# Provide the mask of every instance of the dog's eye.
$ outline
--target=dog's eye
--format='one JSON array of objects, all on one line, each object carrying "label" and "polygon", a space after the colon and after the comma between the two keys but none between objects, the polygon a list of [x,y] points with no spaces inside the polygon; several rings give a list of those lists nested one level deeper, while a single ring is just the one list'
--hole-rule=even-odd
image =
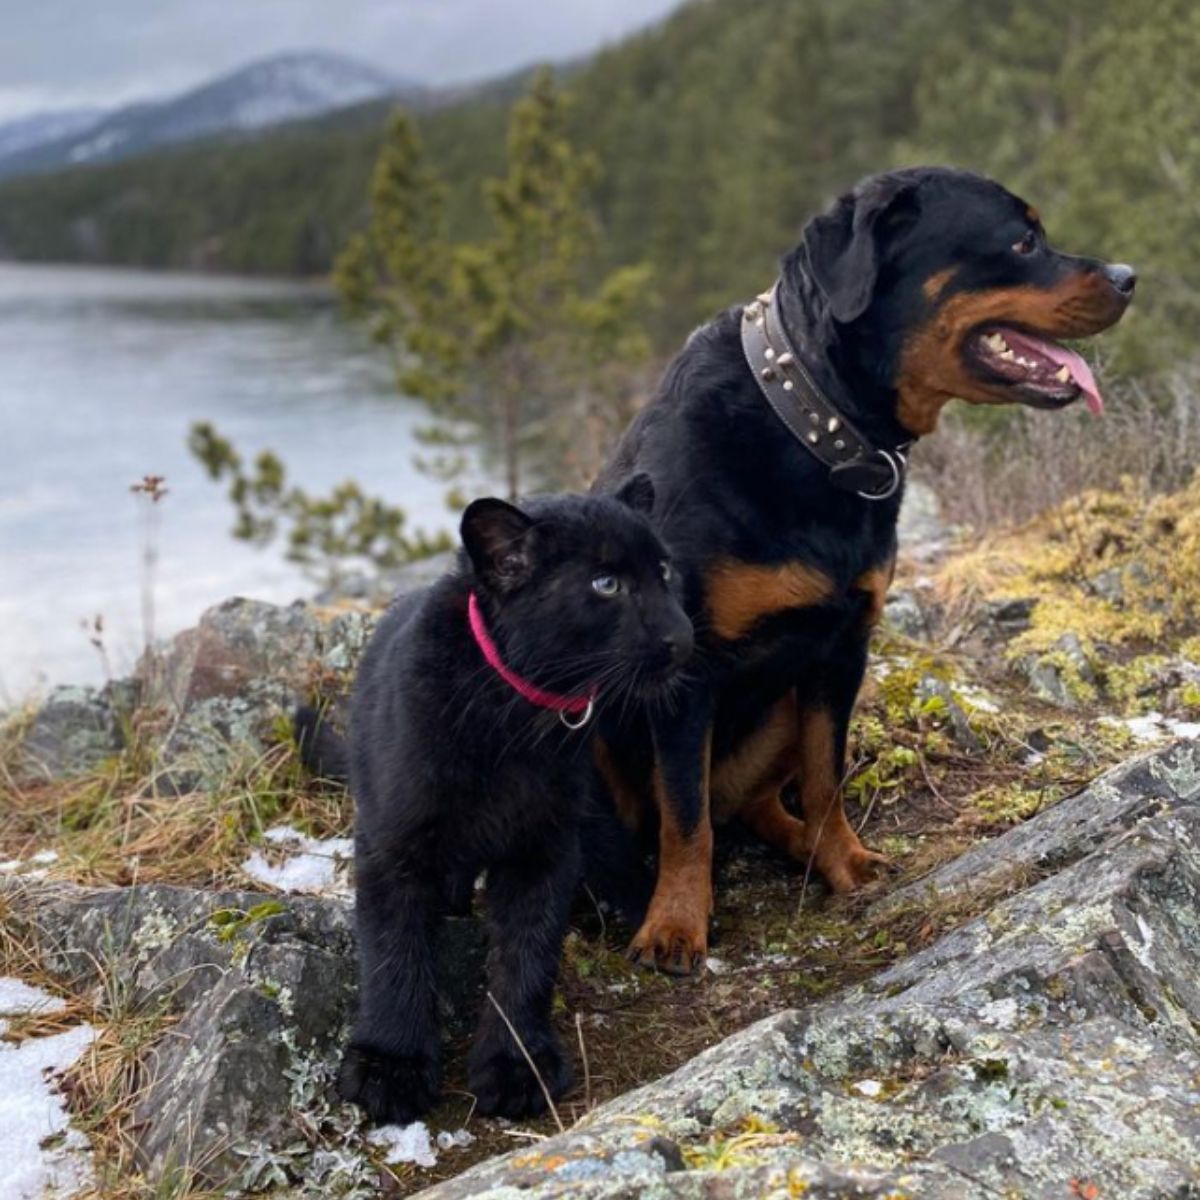
[{"label": "dog's eye", "polygon": [[670,563],[664,560],[660,564],[660,573],[664,582],[669,582],[672,577],[672,569]]},{"label": "dog's eye", "polygon": [[1036,249],[1037,243],[1036,233],[1032,230],[1028,230],[1020,240],[1013,244],[1012,248],[1015,253],[1022,256],[1031,254]]},{"label": "dog's eye", "polygon": [[591,582],[593,590],[603,597],[610,597],[617,595],[621,589],[621,583],[615,576],[605,574],[594,577]]}]

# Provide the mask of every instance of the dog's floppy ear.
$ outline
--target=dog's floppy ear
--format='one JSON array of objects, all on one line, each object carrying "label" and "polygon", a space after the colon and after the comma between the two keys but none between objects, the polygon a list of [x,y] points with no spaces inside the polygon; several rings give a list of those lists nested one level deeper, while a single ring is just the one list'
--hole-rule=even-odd
[{"label": "dog's floppy ear", "polygon": [[638,513],[648,516],[652,513],[655,501],[655,487],[652,479],[647,473],[638,473],[630,478],[614,495],[617,500]]},{"label": "dog's floppy ear", "polygon": [[500,499],[484,498],[472,502],[464,512],[460,527],[461,539],[476,572],[480,577],[502,591],[524,584],[532,573],[533,561],[531,542],[532,520],[518,508]]},{"label": "dog's floppy ear", "polygon": [[825,296],[833,317],[844,325],[864,313],[873,296],[879,268],[879,228],[882,219],[915,212],[915,182],[882,175],[867,181],[850,193],[839,198],[828,211],[809,222],[803,236],[811,276]]}]

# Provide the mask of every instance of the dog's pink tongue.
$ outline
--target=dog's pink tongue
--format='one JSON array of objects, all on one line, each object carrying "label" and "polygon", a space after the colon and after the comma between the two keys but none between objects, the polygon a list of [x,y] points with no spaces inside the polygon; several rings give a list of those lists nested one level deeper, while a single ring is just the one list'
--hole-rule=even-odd
[{"label": "dog's pink tongue", "polygon": [[1101,415],[1104,410],[1104,402],[1091,368],[1079,354],[1064,347],[1048,342],[1042,342],[1040,349],[1058,365],[1067,367],[1074,381],[1085,394],[1087,407],[1093,415]]},{"label": "dog's pink tongue", "polygon": [[1104,410],[1104,402],[1091,368],[1079,354],[1055,343],[1032,337],[1026,334],[1019,334],[1015,340],[1027,342],[1039,353],[1052,361],[1059,367],[1065,366],[1070,372],[1073,380],[1085,395],[1088,409],[1093,415],[1101,415]]}]

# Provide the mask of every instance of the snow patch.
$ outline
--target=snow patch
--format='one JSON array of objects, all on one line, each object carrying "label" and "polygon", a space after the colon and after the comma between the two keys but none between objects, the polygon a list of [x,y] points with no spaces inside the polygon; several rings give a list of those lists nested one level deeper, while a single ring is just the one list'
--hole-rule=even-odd
[{"label": "snow patch", "polygon": [[269,856],[260,850],[254,852],[242,865],[243,872],[258,882],[284,892],[344,896],[350,895],[347,866],[353,860],[353,841],[349,838],[318,839],[310,837],[290,826],[274,826],[263,833],[264,841],[271,844],[272,851]]},{"label": "snow patch", "polygon": [[405,1126],[387,1125],[378,1127],[367,1135],[368,1143],[385,1149],[385,1162],[389,1164],[412,1163],[424,1167],[434,1167],[437,1162],[437,1156],[432,1144],[428,1127],[423,1121],[417,1121]]},{"label": "snow patch", "polygon": [[23,878],[31,880],[41,880],[46,878],[48,874],[46,867],[58,861],[58,853],[51,850],[43,850],[36,853],[27,860],[13,859],[0,862],[0,874],[7,875],[19,875]]},{"label": "snow patch", "polygon": [[[70,1127],[66,1109],[49,1076],[62,1072],[77,1061],[94,1037],[93,1027],[83,1024],[54,1035],[29,1038],[17,1044],[0,1043],[0,1160],[4,1165],[4,1180],[0,1188],[5,1200],[44,1200],[48,1197],[69,1197],[90,1186],[92,1175],[86,1136]],[[0,1010],[9,1015],[62,1009],[62,1000],[12,978],[0,978]]]},{"label": "snow patch", "polygon": [[14,978],[8,977],[0,977],[0,1033],[6,1028],[2,1017],[61,1011],[65,1008],[65,1002],[61,999]]},{"label": "snow patch", "polygon": [[1150,743],[1175,738],[1193,739],[1200,737],[1200,723],[1181,721],[1166,717],[1158,711],[1152,711],[1142,716],[1130,718],[1101,717],[1101,721],[1107,724],[1126,728],[1138,743]]},{"label": "snow patch", "polygon": [[475,1140],[474,1136],[464,1128],[453,1131],[442,1130],[436,1135],[436,1144],[440,1150],[446,1151],[456,1148],[464,1148],[472,1144]]},{"label": "snow patch", "polygon": [[993,697],[981,689],[970,685],[959,685],[954,689],[959,697],[965,700],[974,708],[982,712],[992,714],[1000,712],[1000,706]]}]

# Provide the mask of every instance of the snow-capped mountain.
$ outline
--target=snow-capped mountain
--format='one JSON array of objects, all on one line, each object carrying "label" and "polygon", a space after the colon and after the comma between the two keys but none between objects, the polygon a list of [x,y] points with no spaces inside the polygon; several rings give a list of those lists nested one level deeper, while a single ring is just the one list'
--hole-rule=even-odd
[{"label": "snow-capped mountain", "polygon": [[0,159],[49,142],[78,135],[96,124],[104,115],[104,109],[85,108],[38,113],[0,123]]},{"label": "snow-capped mountain", "polygon": [[[332,53],[310,52],[279,55],[252,63],[172,99],[130,105],[56,132],[51,123],[54,114],[24,119],[35,131],[24,143],[6,151],[0,141],[0,175],[15,175],[73,165],[111,161],[160,147],[212,135],[247,133],[283,122],[303,119],[394,94],[420,90],[404,85],[374,66]],[[46,122],[47,137],[36,137],[37,121]]]}]

